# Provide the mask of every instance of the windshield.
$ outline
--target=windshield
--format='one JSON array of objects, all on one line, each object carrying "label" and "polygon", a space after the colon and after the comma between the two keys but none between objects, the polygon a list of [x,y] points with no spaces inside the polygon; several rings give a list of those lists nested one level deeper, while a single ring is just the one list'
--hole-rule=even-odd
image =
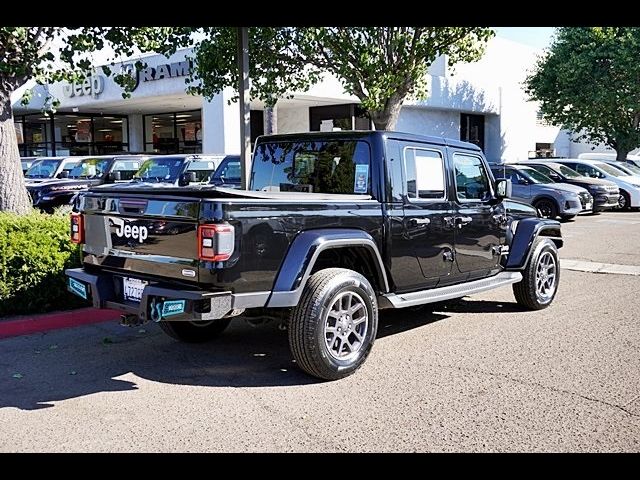
[{"label": "windshield", "polygon": [[341,194],[370,194],[370,149],[367,142],[352,140],[329,140],[319,139],[310,141],[272,142],[259,144],[254,155],[250,189],[256,191],[290,191]]},{"label": "windshield", "polygon": [[208,182],[211,176],[216,169],[216,165],[214,161],[210,160],[203,160],[199,161],[191,161],[187,168],[187,172],[196,172],[196,182]]},{"label": "windshield", "polygon": [[80,178],[95,179],[100,178],[105,174],[111,158],[88,158],[81,161],[70,171],[69,178]]},{"label": "windshield", "polygon": [[59,165],[61,160],[39,160],[31,165],[31,167],[26,171],[25,176],[27,178],[52,178],[54,175]]},{"label": "windshield", "polygon": [[165,157],[153,157],[146,160],[135,174],[133,178],[137,180],[141,180],[145,182],[158,183],[173,183],[177,182],[184,166],[185,161],[185,157],[169,156]]},{"label": "windshield", "polygon": [[562,165],[558,167],[560,171],[565,177],[570,178],[579,178],[583,177],[579,173],[572,169],[566,166]]},{"label": "windshield", "polygon": [[608,164],[602,163],[595,163],[594,166],[610,175],[614,176],[615,177],[623,177],[628,176],[630,175],[621,170],[615,167]]},{"label": "windshield", "polygon": [[240,160],[237,158],[231,158],[227,157],[222,162],[211,177],[210,183],[217,185],[232,184],[236,185],[241,183],[241,177]]},{"label": "windshield", "polygon": [[521,172],[525,174],[533,183],[539,184],[543,184],[556,183],[552,179],[540,172],[532,168],[528,167],[521,167]]},{"label": "windshield", "polygon": [[547,176],[553,181],[555,182],[555,180],[551,177],[554,176],[558,176],[557,172],[556,172],[551,168],[545,165],[535,165],[530,167],[533,168],[533,169]]},{"label": "windshield", "polygon": [[622,164],[622,162],[620,165],[616,164],[612,165],[620,169],[629,174],[635,175],[639,175],[640,173],[640,168],[634,165],[635,164],[626,163]]}]

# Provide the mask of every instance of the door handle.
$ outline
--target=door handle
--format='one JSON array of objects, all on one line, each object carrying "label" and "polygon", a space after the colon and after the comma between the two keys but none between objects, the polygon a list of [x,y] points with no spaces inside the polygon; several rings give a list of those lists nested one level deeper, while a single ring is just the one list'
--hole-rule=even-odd
[{"label": "door handle", "polygon": [[507,216],[503,214],[496,214],[492,216],[492,217],[495,223],[499,224],[500,225],[505,224],[507,221]]},{"label": "door handle", "polygon": [[430,224],[431,222],[429,218],[410,218],[409,221],[410,226],[425,226]]},{"label": "door handle", "polygon": [[455,221],[456,225],[460,228],[462,228],[462,226],[466,225],[471,222],[473,221],[472,217],[462,216],[460,217],[455,217]]}]

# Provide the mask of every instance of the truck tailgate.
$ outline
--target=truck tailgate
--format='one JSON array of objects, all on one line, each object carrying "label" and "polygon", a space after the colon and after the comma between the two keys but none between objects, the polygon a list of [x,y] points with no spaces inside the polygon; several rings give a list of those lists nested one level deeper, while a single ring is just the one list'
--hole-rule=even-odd
[{"label": "truck tailgate", "polygon": [[201,199],[156,196],[152,198],[132,195],[118,195],[111,193],[101,195],[89,194],[83,198],[84,227],[85,233],[84,262],[115,270],[138,273],[148,276],[164,277],[191,282],[198,282],[197,225]]}]

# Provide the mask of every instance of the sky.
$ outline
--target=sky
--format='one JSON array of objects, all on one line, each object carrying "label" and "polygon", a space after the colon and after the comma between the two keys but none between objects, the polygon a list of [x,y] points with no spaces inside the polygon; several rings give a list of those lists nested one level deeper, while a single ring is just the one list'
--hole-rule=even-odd
[{"label": "sky", "polygon": [[541,49],[549,46],[554,31],[554,27],[493,27],[497,36],[528,45],[532,47]]}]

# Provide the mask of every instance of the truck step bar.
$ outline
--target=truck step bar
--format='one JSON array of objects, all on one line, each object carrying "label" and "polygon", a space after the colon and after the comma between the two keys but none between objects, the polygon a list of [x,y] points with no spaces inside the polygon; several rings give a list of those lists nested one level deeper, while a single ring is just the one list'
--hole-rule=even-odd
[{"label": "truck step bar", "polygon": [[401,308],[430,303],[438,302],[461,297],[493,289],[498,287],[516,283],[522,280],[522,274],[519,272],[513,272],[502,272],[492,277],[476,280],[470,282],[415,292],[400,294],[387,294],[383,296],[390,303],[392,308]]}]

